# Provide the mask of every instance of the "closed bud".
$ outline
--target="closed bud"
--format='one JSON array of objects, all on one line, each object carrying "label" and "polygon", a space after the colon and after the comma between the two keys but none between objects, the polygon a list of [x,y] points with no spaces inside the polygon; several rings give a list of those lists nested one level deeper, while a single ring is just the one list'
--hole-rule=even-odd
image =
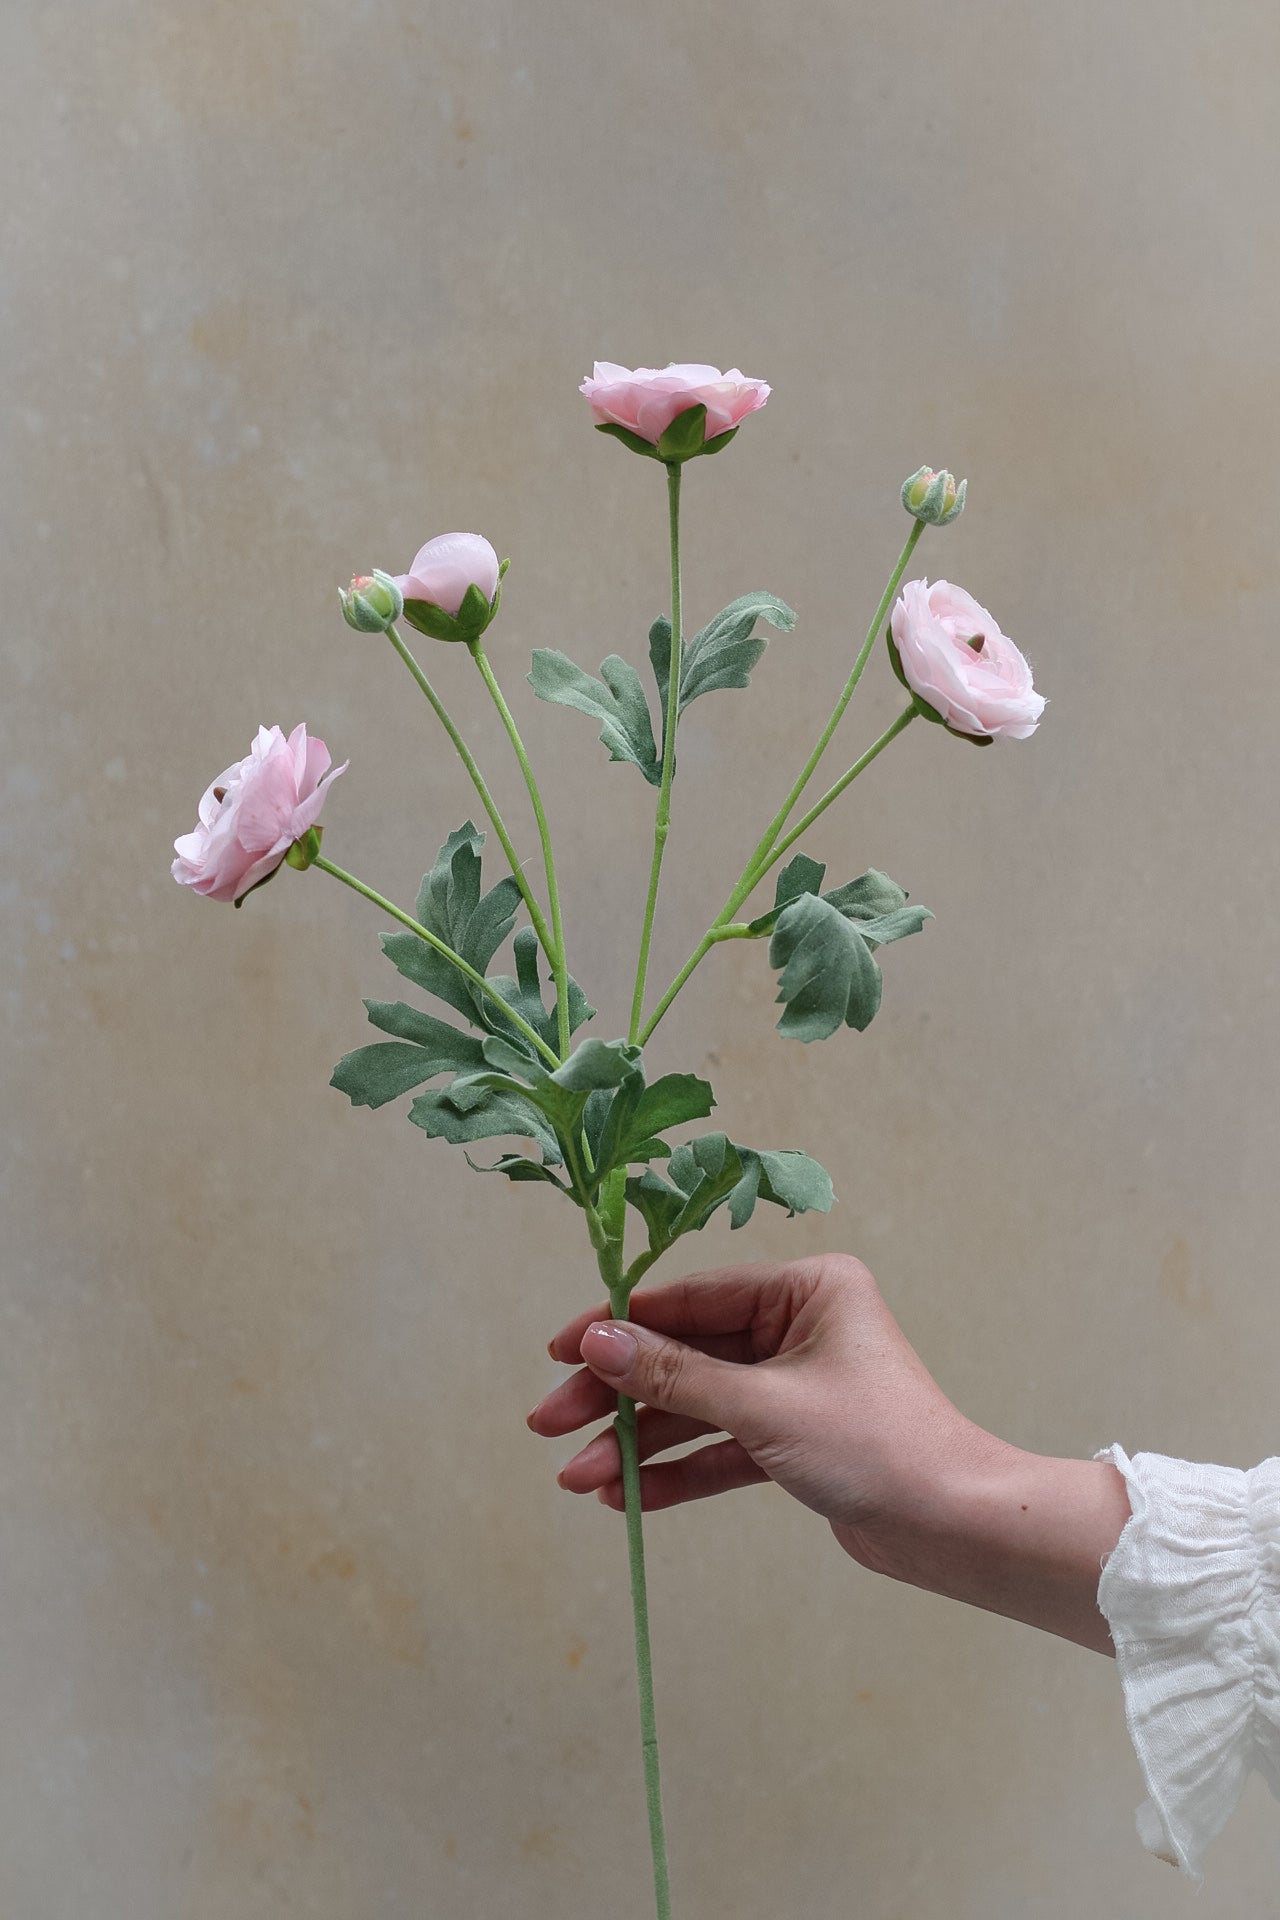
[{"label": "closed bud", "polygon": [[963,511],[968,481],[957,482],[948,470],[935,471],[923,466],[904,482],[901,495],[903,505],[912,516],[925,524],[942,526],[955,519]]},{"label": "closed bud", "polygon": [[402,614],[404,601],[402,592],[394,579],[383,571],[375,569],[372,575],[354,577],[348,589],[340,592],[343,615],[348,624],[358,631],[369,633],[386,631]]}]

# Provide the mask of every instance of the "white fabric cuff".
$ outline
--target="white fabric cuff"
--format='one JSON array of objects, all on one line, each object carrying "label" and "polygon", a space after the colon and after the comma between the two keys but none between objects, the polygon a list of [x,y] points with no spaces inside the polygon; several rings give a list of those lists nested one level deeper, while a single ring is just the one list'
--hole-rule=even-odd
[{"label": "white fabric cuff", "polygon": [[1147,1849],[1199,1881],[1202,1851],[1223,1829],[1255,1767],[1280,1799],[1280,1458],[1270,1458],[1248,1472],[1141,1452],[1130,1458],[1115,1444],[1094,1456],[1111,1462],[1125,1477],[1132,1513],[1102,1573],[1097,1602],[1110,1628],[1123,1687],[1128,1728],[1150,1797],[1137,1814],[1138,1833]]}]

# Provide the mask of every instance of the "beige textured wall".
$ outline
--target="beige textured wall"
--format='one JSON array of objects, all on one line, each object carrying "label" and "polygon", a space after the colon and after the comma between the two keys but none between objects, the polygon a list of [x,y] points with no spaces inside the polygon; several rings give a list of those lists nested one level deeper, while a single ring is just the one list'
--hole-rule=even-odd
[{"label": "beige textured wall", "polygon": [[[801,612],[758,676],[766,692],[707,701],[691,722],[654,971],[675,965],[837,686],[904,528],[895,487],[923,459],[970,475],[971,508],[920,560],[971,587],[1029,652],[1052,706],[1031,745],[979,754],[917,727],[813,840],[842,876],[880,863],[937,910],[936,926],[887,957],[886,1009],[871,1031],[806,1052],[769,1037],[771,982],[758,948],[718,954],[672,1016],[662,1062],[710,1066],[730,1130],[823,1153],[844,1201],[832,1219],[753,1226],[755,1256],[844,1245],[863,1254],[939,1379],[973,1416],[1028,1447],[1082,1454],[1110,1440],[1248,1465],[1275,1448],[1279,842],[1275,831],[1278,15],[1269,4],[811,4],[458,0],[48,0],[1,10],[5,617],[6,1274],[3,1294],[0,1912],[4,1920],[458,1920],[648,1914],[620,1527],[560,1493],[522,1415],[551,1382],[547,1334],[596,1290],[573,1217],[541,1191],[484,1185],[395,1114],[356,1115],[325,1084],[336,1055],[365,1038],[359,996],[388,991],[374,914],[319,876],[287,876],[234,917],[177,892],[166,865],[203,784],[265,721],[307,719],[352,766],[328,808],[328,853],[403,898],[471,798],[392,658],[336,620],[333,585],[362,563],[401,566],[430,531],[474,525],[514,559],[494,650],[517,694],[562,844],[576,967],[618,1029],[647,855],[648,788],[604,761],[585,719],[537,706],[520,680],[531,644],[637,654],[664,593],[661,475],[591,433],[575,385],[594,357],[734,361],[775,385],[769,410],[686,486],[691,615],[767,584]],[[959,1920],[1264,1912],[1273,1900],[1277,1816],[1259,1794],[1217,1850],[1200,1904],[1133,1836],[1139,1788],[1111,1667],[1077,1649],[861,1575],[812,1518],[765,1489],[657,1520],[650,1541],[674,1870],[682,1920]],[[480,692],[449,659],[440,672],[515,813],[520,799]],[[897,707],[882,659],[847,737],[865,743]]]}]

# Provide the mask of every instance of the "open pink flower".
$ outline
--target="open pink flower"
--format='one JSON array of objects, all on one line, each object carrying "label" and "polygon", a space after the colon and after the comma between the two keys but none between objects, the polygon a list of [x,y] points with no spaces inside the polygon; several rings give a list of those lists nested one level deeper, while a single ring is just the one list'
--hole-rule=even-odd
[{"label": "open pink flower", "polygon": [[694,363],[673,364],[663,369],[639,368],[633,370],[608,362],[595,362],[592,376],[581,383],[580,391],[588,398],[596,425],[618,425],[655,445],[677,415],[701,403],[707,407],[705,434],[707,441],[736,428],[746,416],[764,406],[772,389],[764,382],[746,377],[735,367],[724,373],[712,366]]},{"label": "open pink flower", "polygon": [[499,564],[496,552],[488,540],[475,533],[454,532],[436,536],[419,549],[407,574],[392,577],[406,601],[426,601],[452,616],[457,614],[469,586],[476,585],[487,602],[492,602],[499,580]]},{"label": "open pink flower", "polygon": [[198,827],[175,841],[174,880],[213,900],[235,902],[280,865],[292,844],[303,837],[317,821],[331,781],[345,771],[349,762],[329,773],[332,759],[323,741],[307,738],[306,726],[300,723],[286,739],[279,726],[260,727],[248,756],[219,775],[200,800]]},{"label": "open pink flower", "polygon": [[1027,738],[1035,731],[1046,702],[1034,689],[1030,666],[1015,644],[1003,634],[991,615],[964,590],[948,582],[908,581],[891,611],[890,630],[903,675],[909,688],[956,732],[979,738]]}]

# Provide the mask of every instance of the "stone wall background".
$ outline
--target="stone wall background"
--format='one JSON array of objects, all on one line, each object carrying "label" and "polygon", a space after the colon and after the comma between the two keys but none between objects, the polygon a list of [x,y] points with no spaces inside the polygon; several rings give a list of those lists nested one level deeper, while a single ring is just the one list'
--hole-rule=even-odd
[{"label": "stone wall background", "polygon": [[[882,864],[937,911],[936,926],[888,956],[886,1007],[871,1031],[806,1053],[769,1037],[772,982],[757,948],[723,949],[679,1002],[663,1058],[712,1068],[726,1124],[823,1153],[843,1199],[832,1218],[753,1225],[754,1258],[846,1245],[865,1256],[925,1360],[968,1413],[1025,1447],[1083,1455],[1108,1441],[1248,1465],[1274,1450],[1280,942],[1275,917],[1278,14],[1260,3],[773,5],[261,0],[255,5],[49,0],[0,10],[4,577],[5,1283],[3,1292],[0,1912],[9,1920],[479,1920],[649,1913],[620,1526],[554,1488],[555,1452],[522,1424],[553,1376],[545,1338],[596,1290],[571,1218],[534,1189],[494,1190],[393,1115],[353,1115],[325,1081],[388,982],[374,913],[318,876],[287,876],[233,917],[177,891],[166,865],[203,785],[266,721],[306,719],[352,766],[327,811],[330,855],[403,899],[471,796],[389,653],[341,626],[333,587],[369,562],[399,568],[431,531],[476,526],[514,559],[494,648],[544,776],[566,876],[575,970],[619,1025],[648,857],[650,791],[520,681],[531,645],[637,653],[665,591],[661,476],[590,432],[575,386],[594,358],[734,362],[774,383],[770,408],[686,488],[689,615],[766,584],[800,610],[745,695],[704,703],[689,729],[653,977],[676,966],[766,806],[806,747],[903,535],[897,483],[924,459],[970,475],[969,513],[920,551],[923,569],[963,580],[1026,648],[1052,704],[1032,744],[979,755],[916,727],[812,840],[840,873]],[[661,1517],[649,1530],[674,1875],[683,1916],[994,1920],[1205,1911],[1133,1835],[1140,1786],[1110,1665],[1070,1646],[862,1575],[808,1515],[765,1489]],[[1275,1877],[1276,1814],[1259,1788],[1209,1862],[1214,1914],[1263,1912]],[[445,660],[440,676],[515,815],[520,796],[480,689]],[[881,659],[845,737],[873,739],[899,698]],[[701,1265],[741,1252],[720,1230],[693,1252]]]}]

